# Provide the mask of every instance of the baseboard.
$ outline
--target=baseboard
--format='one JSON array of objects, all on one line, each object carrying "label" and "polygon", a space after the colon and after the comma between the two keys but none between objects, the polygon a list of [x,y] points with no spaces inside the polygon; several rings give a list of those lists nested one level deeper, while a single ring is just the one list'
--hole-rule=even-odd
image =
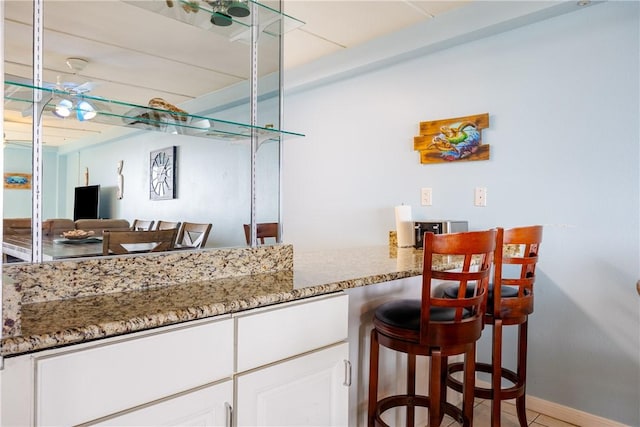
[{"label": "baseboard", "polygon": [[[630,427],[624,424],[582,411],[553,402],[544,400],[534,396],[526,395],[526,405],[527,409],[543,414],[556,419],[582,427]],[[477,385],[488,388],[490,385],[487,381],[476,380]],[[513,404],[513,401],[506,401],[506,403]]]},{"label": "baseboard", "polygon": [[628,427],[627,425],[579,410],[548,401],[532,396],[526,396],[526,402],[527,408],[554,418],[583,427]]}]

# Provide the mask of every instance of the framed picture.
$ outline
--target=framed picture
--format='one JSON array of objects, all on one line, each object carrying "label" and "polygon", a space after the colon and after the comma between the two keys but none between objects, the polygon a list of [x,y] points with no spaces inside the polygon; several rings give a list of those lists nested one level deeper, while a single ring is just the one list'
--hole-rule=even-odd
[{"label": "framed picture", "polygon": [[4,189],[31,189],[32,183],[32,174],[20,173],[4,173]]},{"label": "framed picture", "polygon": [[490,145],[482,143],[481,131],[489,126],[489,113],[432,121],[420,122],[420,135],[414,138],[414,149],[420,152],[420,164],[449,163],[467,161],[489,160],[490,154]]},{"label": "framed picture", "polygon": [[150,154],[149,183],[150,181],[150,200],[167,200],[175,198],[175,186],[176,178],[175,163],[176,147],[172,146],[164,149],[153,151]]}]

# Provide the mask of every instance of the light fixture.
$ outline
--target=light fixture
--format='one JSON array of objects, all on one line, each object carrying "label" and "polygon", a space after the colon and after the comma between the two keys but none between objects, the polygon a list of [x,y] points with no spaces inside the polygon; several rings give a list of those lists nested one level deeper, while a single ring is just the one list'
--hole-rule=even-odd
[{"label": "light fixture", "polygon": [[54,114],[55,115],[61,118],[65,118],[69,116],[70,116],[73,106],[72,102],[70,100],[66,99],[62,99],[56,105],[53,112]]},{"label": "light fixture", "polygon": [[217,26],[229,26],[233,23],[232,16],[240,18],[248,16],[250,13],[249,4],[248,0],[209,0],[208,3],[213,7],[212,14],[210,21],[213,24]]},{"label": "light fixture", "polygon": [[74,75],[79,73],[85,69],[88,64],[89,63],[87,59],[82,58],[70,57],[71,58],[67,58],[65,63],[72,72]]},{"label": "light fixture", "polygon": [[62,98],[54,107],[52,113],[56,116],[63,119],[71,116],[71,115],[75,110],[76,118],[80,121],[85,121],[93,119],[97,116],[97,112],[94,106],[90,103],[84,100],[80,100],[74,105],[73,101],[67,98]]},{"label": "light fixture", "polygon": [[227,10],[230,15],[236,17],[245,17],[249,15],[250,11],[248,5],[248,0],[233,0],[229,2]]},{"label": "light fixture", "polygon": [[97,113],[94,107],[88,102],[83,100],[78,103],[76,109],[76,115],[78,120],[81,121],[90,120],[96,117]]},{"label": "light fixture", "polygon": [[226,6],[225,8],[222,4],[214,7],[212,15],[210,21],[213,24],[217,26],[229,26],[233,23],[231,17],[227,13]]}]

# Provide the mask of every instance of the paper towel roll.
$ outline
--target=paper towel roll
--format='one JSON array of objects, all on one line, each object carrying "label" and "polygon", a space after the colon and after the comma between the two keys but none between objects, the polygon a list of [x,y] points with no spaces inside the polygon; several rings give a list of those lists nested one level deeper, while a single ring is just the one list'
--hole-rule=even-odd
[{"label": "paper towel roll", "polygon": [[413,221],[412,222],[411,206],[405,205],[395,206],[395,213],[397,237],[397,243],[398,247],[410,247],[414,245],[415,241]]}]

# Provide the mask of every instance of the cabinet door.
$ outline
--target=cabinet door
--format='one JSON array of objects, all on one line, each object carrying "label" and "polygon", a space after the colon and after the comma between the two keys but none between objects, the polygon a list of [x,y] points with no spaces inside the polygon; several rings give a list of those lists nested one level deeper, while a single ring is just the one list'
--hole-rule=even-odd
[{"label": "cabinet door", "polygon": [[348,422],[348,386],[350,375],[348,371],[348,343],[343,343],[242,375],[236,378],[237,394],[237,426],[346,426]]},{"label": "cabinet door", "polygon": [[231,318],[193,326],[186,326],[139,337],[126,337],[122,340],[104,345],[97,343],[92,347],[39,358],[36,363],[36,422],[38,426],[65,425],[74,425],[95,420],[190,390],[231,377],[233,373],[233,322]]},{"label": "cabinet door", "polygon": [[233,397],[233,382],[229,380],[219,384],[209,386],[177,396],[143,408],[90,425],[101,426],[200,426],[204,427],[215,426],[230,426],[230,415],[229,410]]}]

